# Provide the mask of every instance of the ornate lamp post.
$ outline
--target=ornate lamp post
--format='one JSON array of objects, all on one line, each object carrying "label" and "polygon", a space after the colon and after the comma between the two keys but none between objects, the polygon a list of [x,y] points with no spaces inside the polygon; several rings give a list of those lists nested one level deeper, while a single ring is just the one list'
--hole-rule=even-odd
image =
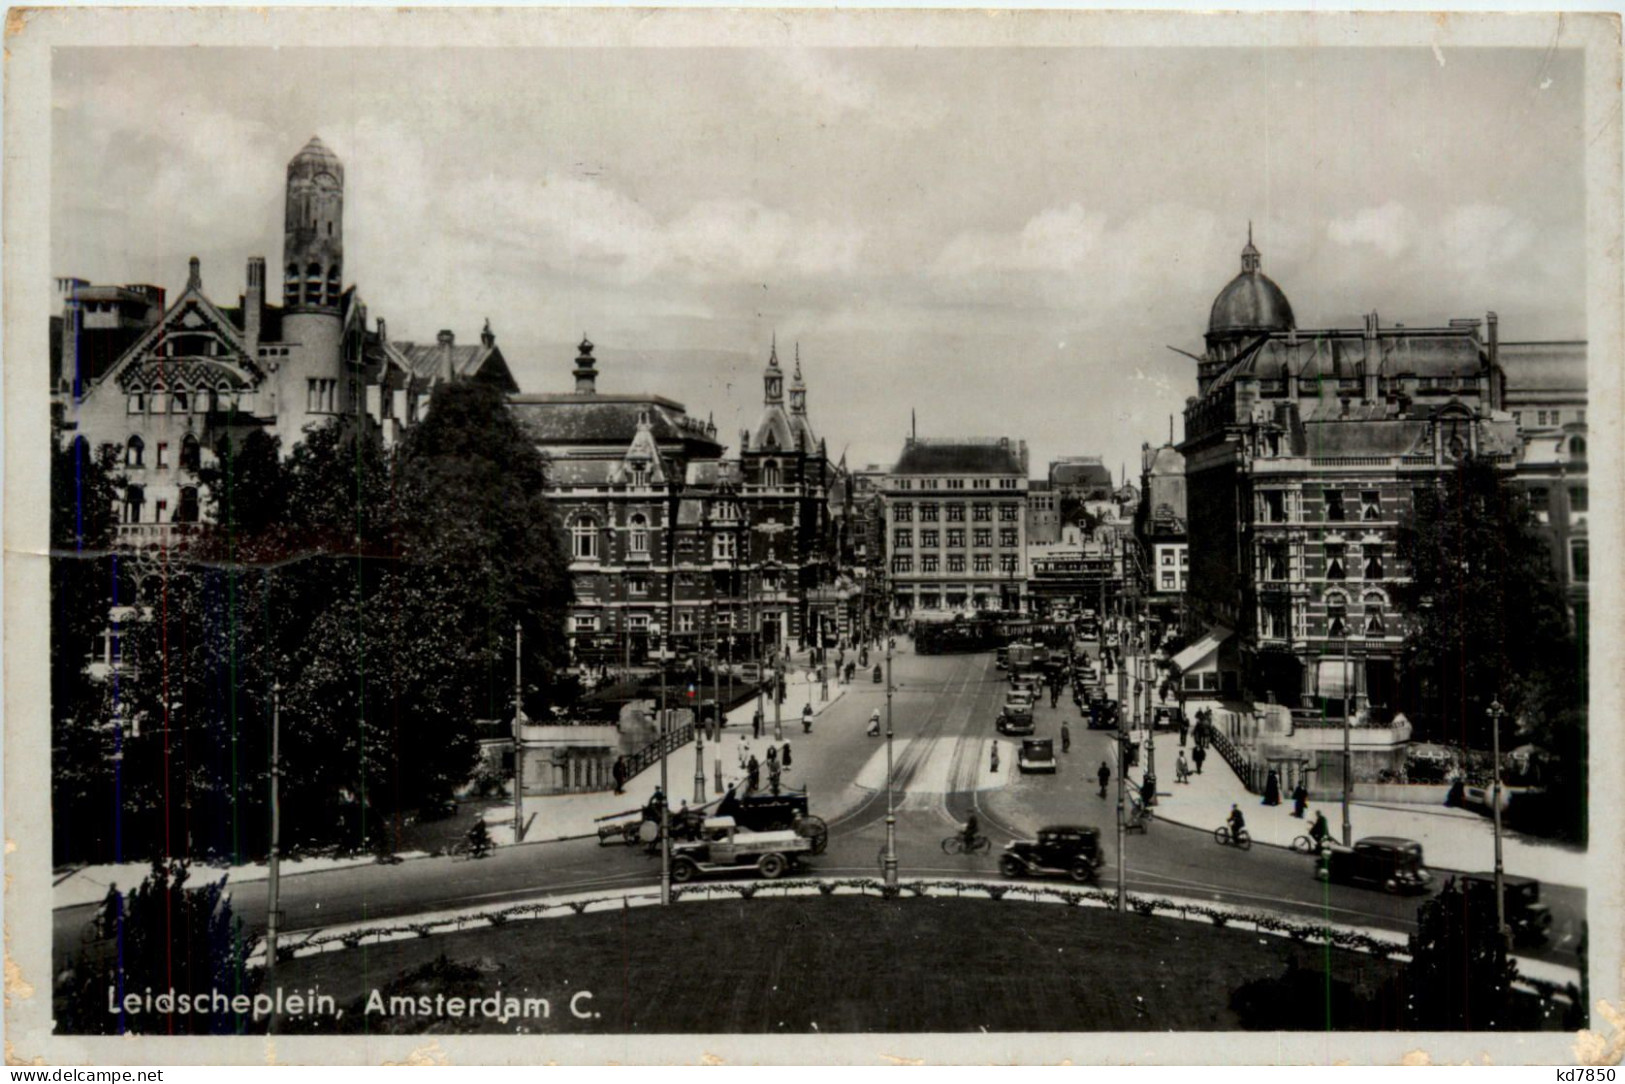
[{"label": "ornate lamp post", "polygon": [[661,869],[660,901],[663,905],[671,903],[671,857],[669,823],[668,763],[669,751],[666,741],[668,712],[667,707],[665,647],[659,621],[650,625],[650,636],[657,649],[657,663],[660,673],[659,714],[658,726],[660,759],[660,791],[662,799],[660,805]]},{"label": "ornate lamp post", "polygon": [[1492,730],[1492,790],[1491,799],[1494,833],[1494,887],[1496,906],[1497,930],[1504,940],[1507,936],[1503,874],[1501,798],[1501,767],[1499,729],[1505,710],[1497,696],[1487,710]]},{"label": "ornate lamp post", "polygon": [[1143,591],[1136,612],[1140,618],[1139,649],[1142,659],[1140,671],[1144,676],[1144,684],[1147,761],[1144,777],[1145,804],[1149,807],[1156,805],[1155,741],[1155,719],[1151,704],[1151,696],[1154,676],[1150,656],[1150,637],[1147,630],[1146,617],[1146,602]]},{"label": "ornate lamp post", "polygon": [[1345,685],[1343,692],[1343,712],[1344,716],[1341,813],[1342,817],[1341,828],[1342,842],[1345,847],[1352,846],[1352,830],[1350,818],[1351,763],[1352,689],[1353,681],[1351,673],[1347,629],[1345,625],[1343,641],[1343,674]]}]

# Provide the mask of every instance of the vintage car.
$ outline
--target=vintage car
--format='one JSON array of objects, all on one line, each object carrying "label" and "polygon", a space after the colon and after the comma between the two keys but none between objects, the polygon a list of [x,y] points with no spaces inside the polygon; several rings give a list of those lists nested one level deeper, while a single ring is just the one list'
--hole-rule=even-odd
[{"label": "vintage car", "polygon": [[672,845],[671,876],[675,882],[687,882],[703,874],[755,872],[765,879],[777,878],[798,865],[802,856],[811,853],[811,842],[791,830],[752,832],[740,829],[732,817],[715,817],[705,820],[700,840]]},{"label": "vintage car", "polygon": [[1006,844],[999,862],[1001,874],[1008,877],[1064,874],[1081,883],[1093,883],[1097,878],[1097,872],[1104,860],[1100,845],[1099,830],[1093,827],[1060,825],[1041,828],[1035,840],[1016,840]]},{"label": "vintage car", "polygon": [[1037,773],[1042,772],[1053,773],[1058,769],[1054,751],[1054,742],[1050,739],[1028,739],[1022,740],[1018,756],[1018,767],[1021,773]]},{"label": "vintage car", "polygon": [[1007,696],[996,723],[996,728],[999,733],[1007,735],[1025,735],[1034,733],[1033,702],[1030,697],[1013,692]]},{"label": "vintage car", "polygon": [[[1540,901],[1540,881],[1530,878],[1503,873],[1504,910],[1505,920],[1512,933],[1514,945],[1540,945],[1549,939],[1553,918],[1549,907]],[[1482,895],[1489,907],[1493,908],[1494,892],[1494,874],[1489,872],[1460,875],[1457,883],[1465,892]]]},{"label": "vintage car", "polygon": [[824,853],[828,839],[828,828],[823,819],[810,814],[808,791],[804,788],[785,789],[778,793],[757,792],[741,795],[736,788],[730,788],[716,806],[714,813],[715,817],[732,817],[741,830],[761,832],[789,829],[808,840],[814,855]]},{"label": "vintage car", "polygon": [[1396,837],[1370,837],[1357,841],[1350,849],[1332,844],[1325,847],[1317,864],[1316,875],[1319,880],[1380,888],[1389,892],[1424,892],[1431,881],[1431,873],[1424,867],[1422,846],[1414,841]]}]

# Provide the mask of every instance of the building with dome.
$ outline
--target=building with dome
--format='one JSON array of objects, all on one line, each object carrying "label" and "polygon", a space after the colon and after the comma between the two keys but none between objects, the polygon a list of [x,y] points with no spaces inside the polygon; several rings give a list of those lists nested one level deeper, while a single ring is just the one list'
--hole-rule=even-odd
[{"label": "building with dome", "polygon": [[126,482],[119,507],[121,543],[140,548],[180,541],[199,523],[207,504],[198,473],[213,465],[222,448],[258,431],[277,436],[288,455],[310,427],[342,415],[372,419],[390,442],[420,416],[434,387],[452,379],[488,380],[509,391],[518,390],[488,323],[477,345],[457,346],[452,331],[442,329],[431,346],[389,340],[382,318],[373,323],[355,287],[343,285],[344,168],[337,156],[314,136],[286,165],[281,305],[270,300],[266,260],[256,255],[247,259],[244,290],[229,304],[218,302],[206,291],[200,260],[191,258],[185,285],[171,300],[161,288],[146,285],[98,286],[73,277],[57,280],[63,315],[52,320],[52,393],[61,435],[96,449],[113,445]]},{"label": "building with dome", "polygon": [[1404,633],[1391,589],[1406,574],[1397,559],[1397,533],[1417,489],[1435,485],[1468,453],[1513,467],[1520,453],[1516,425],[1502,404],[1506,382],[1499,355],[1497,318],[1451,320],[1445,327],[1385,326],[1374,312],[1353,328],[1300,329],[1286,294],[1264,272],[1250,231],[1239,274],[1215,298],[1198,367],[1196,395],[1187,400],[1182,444],[1190,566],[1187,584],[1188,612],[1203,634],[1177,660],[1186,694],[1284,704],[1303,717],[1341,720],[1346,709],[1360,723],[1377,727],[1391,718],[1397,698],[1396,665]]}]

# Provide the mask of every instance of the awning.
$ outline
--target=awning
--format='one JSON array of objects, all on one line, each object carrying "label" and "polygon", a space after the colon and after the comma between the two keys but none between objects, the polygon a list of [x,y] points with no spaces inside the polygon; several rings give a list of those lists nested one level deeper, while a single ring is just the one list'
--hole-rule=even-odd
[{"label": "awning", "polygon": [[[1177,654],[1171,661],[1172,668],[1181,674],[1195,670],[1211,660],[1216,660],[1216,655],[1219,645],[1232,636],[1233,630],[1215,626],[1195,642]],[[1214,669],[1216,666],[1205,666],[1204,669]]]}]

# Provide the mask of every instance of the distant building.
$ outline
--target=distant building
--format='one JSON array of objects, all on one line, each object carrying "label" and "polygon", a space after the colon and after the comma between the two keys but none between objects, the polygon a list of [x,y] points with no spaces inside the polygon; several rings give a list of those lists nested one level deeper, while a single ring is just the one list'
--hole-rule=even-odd
[{"label": "distant building", "polygon": [[1061,540],[1062,528],[1058,495],[1049,479],[1035,479],[1029,481],[1027,512],[1027,538],[1029,545],[1044,545],[1055,544]]},{"label": "distant building", "polygon": [[1025,609],[1028,460],[1026,443],[1004,438],[909,438],[884,486],[892,611],[900,617],[914,613],[997,609],[1012,612]]},{"label": "distant building", "polygon": [[1407,573],[1396,557],[1397,532],[1418,489],[1436,486],[1469,454],[1512,468],[1520,451],[1514,422],[1503,410],[1496,320],[1458,320],[1437,328],[1384,327],[1373,312],[1359,328],[1299,329],[1284,293],[1262,272],[1259,252],[1248,239],[1238,273],[1213,302],[1196,394],[1186,405],[1184,442],[1191,563],[1187,598],[1209,633],[1186,654],[1186,687],[1292,705],[1308,715],[1340,718],[1346,709],[1366,724],[1380,722],[1393,711],[1403,627],[1391,590]]},{"label": "distant building", "polygon": [[1182,611],[1189,567],[1185,460],[1175,445],[1169,443],[1155,448],[1146,443],[1142,448],[1142,486],[1135,521],[1136,533],[1143,550],[1149,596],[1167,618]]},{"label": "distant building", "polygon": [[1589,491],[1587,471],[1587,344],[1582,341],[1501,343],[1500,357],[1505,376],[1506,400],[1518,428],[1523,451],[1515,475],[1549,544],[1553,569],[1565,593],[1573,627],[1582,640],[1588,636],[1589,618]]}]

